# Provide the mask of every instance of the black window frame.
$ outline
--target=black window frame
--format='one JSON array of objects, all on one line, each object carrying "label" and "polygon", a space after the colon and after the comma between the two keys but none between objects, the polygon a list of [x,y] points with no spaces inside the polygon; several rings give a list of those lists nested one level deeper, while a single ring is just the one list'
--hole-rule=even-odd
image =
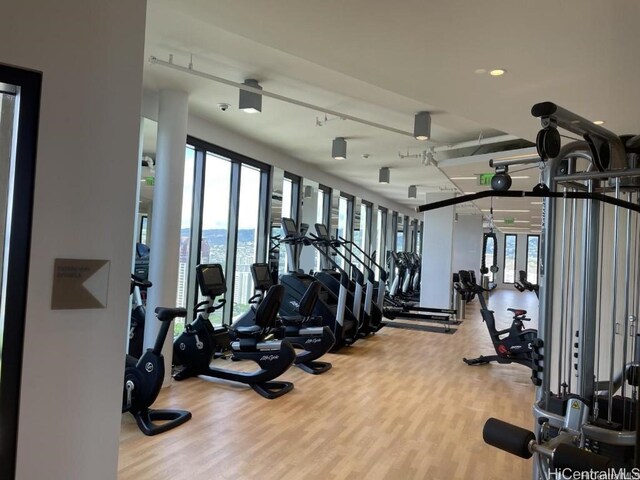
[{"label": "black window frame", "polygon": [[[186,140],[185,149],[189,146],[195,149],[194,176],[193,205],[191,223],[191,239],[187,277],[187,299],[192,299],[192,303],[185,306],[192,316],[193,307],[198,299],[198,290],[194,273],[201,254],[202,223],[204,203],[204,193],[206,173],[206,157],[208,153],[224,158],[231,163],[230,184],[230,191],[226,253],[224,271],[227,288],[225,298],[229,300],[222,313],[222,325],[230,325],[233,314],[233,303],[235,284],[235,274],[241,178],[241,168],[244,164],[260,170],[261,180],[260,184],[258,222],[256,237],[256,261],[266,261],[270,235],[269,226],[271,179],[272,166],[228,149],[188,135]],[[299,213],[299,203],[300,188],[297,189],[298,201],[296,207]]]},{"label": "black window frame", "polygon": [[40,112],[42,80],[43,74],[37,71],[24,69],[0,63],[0,82],[19,87],[17,111],[19,122],[15,136],[16,140],[11,222],[4,237],[9,239],[9,249],[6,257],[7,267],[6,272],[7,278],[5,295],[12,301],[6,302],[2,344],[0,382],[0,471],[0,478],[14,478],[16,469],[18,425],[27,300],[32,230],[33,206]]}]

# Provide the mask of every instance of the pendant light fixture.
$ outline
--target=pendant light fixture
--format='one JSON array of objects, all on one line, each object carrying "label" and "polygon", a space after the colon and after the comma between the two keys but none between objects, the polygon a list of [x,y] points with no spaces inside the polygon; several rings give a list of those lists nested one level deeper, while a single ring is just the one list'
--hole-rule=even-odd
[{"label": "pendant light fixture", "polygon": [[430,139],[431,135],[431,117],[429,112],[423,111],[416,114],[414,120],[414,137],[418,140],[425,141]]},{"label": "pendant light fixture", "polygon": [[[257,113],[261,112],[262,106],[262,95],[251,91],[240,89],[239,92],[239,109],[244,111],[246,113]],[[256,79],[247,79],[242,83],[245,85],[259,90],[263,90]]]}]

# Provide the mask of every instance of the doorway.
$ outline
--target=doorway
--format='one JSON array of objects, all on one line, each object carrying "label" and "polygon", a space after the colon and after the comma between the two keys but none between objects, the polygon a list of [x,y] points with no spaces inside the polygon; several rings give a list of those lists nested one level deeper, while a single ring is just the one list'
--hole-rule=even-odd
[{"label": "doorway", "polygon": [[42,77],[41,73],[0,64],[0,478],[15,478],[16,445],[18,425],[18,415],[29,263],[35,169]]}]

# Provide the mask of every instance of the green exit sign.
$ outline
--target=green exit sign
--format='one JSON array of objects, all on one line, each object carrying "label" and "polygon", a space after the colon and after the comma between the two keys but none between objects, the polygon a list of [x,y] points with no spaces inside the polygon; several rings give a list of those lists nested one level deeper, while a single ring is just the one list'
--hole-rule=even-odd
[{"label": "green exit sign", "polygon": [[510,225],[514,224],[515,220],[513,217],[505,217],[504,220],[504,224],[506,225]]},{"label": "green exit sign", "polygon": [[483,186],[487,186],[491,185],[491,181],[493,177],[496,174],[492,173],[484,173],[478,175],[478,185]]},{"label": "green exit sign", "polygon": [[155,182],[155,177],[153,176],[147,176],[146,178],[145,176],[145,181],[146,185],[150,186],[154,186]]}]

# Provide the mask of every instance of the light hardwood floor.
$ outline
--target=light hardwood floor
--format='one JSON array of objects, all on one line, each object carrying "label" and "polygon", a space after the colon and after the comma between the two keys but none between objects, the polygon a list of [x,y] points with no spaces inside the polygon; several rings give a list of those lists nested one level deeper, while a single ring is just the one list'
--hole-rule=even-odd
[{"label": "light hardwood floor", "polygon": [[[277,400],[265,400],[247,387],[190,379],[164,388],[155,404],[156,408],[184,408],[193,412],[193,419],[177,429],[155,437],[144,437],[129,414],[124,416],[120,443],[119,480],[280,479],[427,479],[431,480],[472,479],[531,479],[531,463],[485,445],[482,440],[482,427],[487,417],[494,416],[530,429],[532,421],[531,406],[534,390],[525,367],[513,365],[466,366],[461,358],[494,353],[486,328],[480,319],[478,301],[467,307],[467,316],[454,335],[388,328],[369,338],[328,357],[334,368],[322,376],[312,376],[292,367],[282,378],[295,383],[294,391]],[[498,323],[508,326],[510,315],[504,310],[510,306],[527,309],[535,315],[538,300],[531,294],[508,290],[493,292],[489,307],[495,310]],[[535,317],[531,327],[538,326]]]}]

